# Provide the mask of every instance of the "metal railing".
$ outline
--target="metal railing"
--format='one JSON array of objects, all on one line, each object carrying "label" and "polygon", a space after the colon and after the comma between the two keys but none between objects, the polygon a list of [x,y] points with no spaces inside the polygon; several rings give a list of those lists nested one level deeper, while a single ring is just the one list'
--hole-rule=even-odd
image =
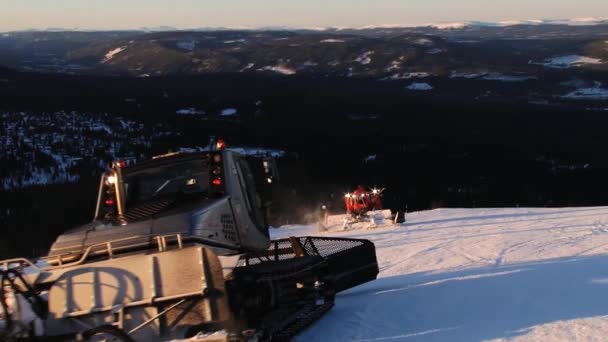
[{"label": "metal railing", "polygon": [[[38,272],[47,270],[64,268],[76,266],[84,263],[93,256],[106,255],[110,260],[121,251],[147,245],[152,241],[156,242],[158,252],[163,252],[167,251],[170,244],[174,241],[179,249],[183,248],[183,239],[181,233],[174,233],[175,234],[155,235],[156,234],[134,236],[95,244],[88,246],[82,254],[67,253],[58,255],[43,257],[38,259],[34,262],[25,258],[17,258],[0,260],[0,268],[4,270],[30,268]],[[129,241],[146,239],[147,237],[149,242],[128,244]],[[47,266],[40,266],[36,264],[46,262]],[[119,242],[121,246],[116,246]]]}]

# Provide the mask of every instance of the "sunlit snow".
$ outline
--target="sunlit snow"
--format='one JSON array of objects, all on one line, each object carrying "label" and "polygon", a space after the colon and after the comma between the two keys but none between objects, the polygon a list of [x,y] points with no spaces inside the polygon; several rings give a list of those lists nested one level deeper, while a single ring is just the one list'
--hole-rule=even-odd
[{"label": "sunlit snow", "polygon": [[410,341],[425,342],[448,341],[453,342],[480,341],[602,341],[608,334],[608,272],[608,207],[577,208],[440,209],[408,213],[404,224],[393,224],[390,218],[374,215],[374,221],[352,225],[352,230],[342,231],[343,216],[330,216],[330,232],[319,232],[317,225],[294,225],[270,230],[273,238],[310,235],[368,239],[375,243],[380,272],[378,279],[336,295],[336,306],[308,329],[296,337],[295,341]]},{"label": "sunlit snow", "polygon": [[294,69],[284,65],[276,65],[274,66],[265,66],[261,68],[258,69],[258,71],[270,71],[278,73],[285,75],[293,75],[297,73],[298,72]]},{"label": "sunlit snow", "polygon": [[122,46],[111,50],[106,53],[103,60],[102,59],[102,63],[105,63],[111,60],[118,54],[122,52],[126,49],[126,46]]},{"label": "sunlit snow", "polygon": [[437,23],[428,25],[428,26],[439,29],[443,30],[456,29],[461,29],[467,26],[467,23],[459,22],[453,22],[451,23]]}]

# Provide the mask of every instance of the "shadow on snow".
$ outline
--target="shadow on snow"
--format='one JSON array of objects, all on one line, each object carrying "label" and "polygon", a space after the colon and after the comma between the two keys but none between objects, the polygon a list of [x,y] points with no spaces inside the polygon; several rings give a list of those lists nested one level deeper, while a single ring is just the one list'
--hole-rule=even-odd
[{"label": "shadow on snow", "polygon": [[426,341],[479,341],[487,339],[512,337],[524,333],[530,327],[558,321],[608,315],[608,256],[594,256],[592,257],[566,258],[444,273],[421,273],[383,278],[350,290],[338,296],[335,307],[315,325],[301,334],[299,339],[303,341],[376,341],[391,340]]}]

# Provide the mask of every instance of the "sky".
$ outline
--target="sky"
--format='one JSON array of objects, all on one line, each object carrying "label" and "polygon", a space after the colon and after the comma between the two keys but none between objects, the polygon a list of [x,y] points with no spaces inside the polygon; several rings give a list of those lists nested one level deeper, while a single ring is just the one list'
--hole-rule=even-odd
[{"label": "sky", "polygon": [[392,0],[176,0],[169,1],[151,0],[0,0],[0,31],[55,28],[78,29],[130,29],[134,28],[168,26],[179,28],[219,27],[249,28],[275,26],[302,27],[356,27],[372,25],[422,25],[432,23],[471,21],[500,21],[542,19],[567,19],[583,17],[608,18],[607,0]]}]

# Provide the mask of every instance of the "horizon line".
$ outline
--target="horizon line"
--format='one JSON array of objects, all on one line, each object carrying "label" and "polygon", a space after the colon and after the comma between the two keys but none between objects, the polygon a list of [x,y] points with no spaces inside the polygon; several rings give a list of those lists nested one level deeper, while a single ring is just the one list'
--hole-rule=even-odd
[{"label": "horizon line", "polygon": [[433,28],[442,30],[446,29],[462,29],[468,27],[480,26],[495,27],[505,27],[523,25],[529,26],[552,25],[579,26],[595,26],[604,24],[608,24],[608,17],[578,17],[569,19],[535,19],[492,21],[479,21],[475,20],[457,21],[450,22],[444,21],[422,24],[408,24],[404,23],[396,24],[376,24],[345,26],[308,26],[271,25],[251,26],[243,25],[223,26],[175,27],[171,25],[161,25],[150,27],[145,26],[129,28],[66,28],[58,27],[32,28],[3,31],[0,33],[37,32],[108,32],[131,31],[147,31],[151,32],[168,31],[269,31],[277,30],[312,31],[329,31],[352,30],[379,29],[418,28]]}]

